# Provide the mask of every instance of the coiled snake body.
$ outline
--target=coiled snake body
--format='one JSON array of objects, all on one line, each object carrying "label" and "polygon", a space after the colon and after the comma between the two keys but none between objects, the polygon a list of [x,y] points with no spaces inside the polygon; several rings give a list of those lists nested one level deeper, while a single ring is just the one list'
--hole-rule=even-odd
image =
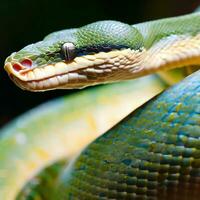
[{"label": "coiled snake body", "polygon": [[[59,181],[55,184],[52,199],[166,199],[199,199],[200,191],[200,80],[200,72],[198,71],[183,81],[152,100],[132,113],[109,131],[100,137],[91,144],[78,156],[82,148],[101,133],[108,129],[111,123],[107,124],[110,119],[114,117],[114,112],[109,110],[104,112],[103,116],[92,123],[103,120],[101,126],[102,130],[97,133],[85,142],[73,137],[73,128],[75,133],[78,125],[82,124],[77,122],[78,117],[73,118],[73,111],[78,109],[78,115],[82,115],[81,104],[87,98],[93,98],[101,92],[101,98],[105,96],[108,100],[115,97],[117,102],[118,97],[111,93],[112,89],[123,90],[123,84],[114,85],[106,92],[98,88],[85,93],[85,97],[78,96],[70,99],[68,104],[74,108],[65,115],[66,122],[59,122],[59,115],[62,116],[61,108],[57,114],[58,118],[55,127],[51,124],[55,120],[56,116],[50,121],[46,120],[45,124],[40,126],[35,118],[33,128],[27,123],[25,117],[20,119],[28,131],[40,130],[46,141],[27,141],[27,137],[33,137],[28,134],[24,138],[24,133],[20,132],[17,137],[12,131],[17,129],[17,124],[12,124],[3,130],[2,142],[1,146],[13,147],[10,143],[14,137],[20,145],[21,150],[15,155],[7,153],[8,156],[14,156],[14,162],[22,164],[20,170],[26,172],[19,185],[23,186],[27,178],[31,178],[40,170],[54,161],[67,156],[70,161],[65,170],[61,173]],[[21,88],[32,91],[44,91],[54,89],[82,88],[88,86],[97,84],[131,79],[156,72],[171,84],[181,72],[164,72],[168,70],[183,67],[198,69],[200,62],[200,16],[198,12],[188,15],[143,23],[131,26],[120,22],[112,21],[103,21],[90,24],[80,28],[65,30],[50,34],[42,41],[28,46],[8,57],[5,63],[5,67],[11,79]],[[132,104],[144,95],[147,101],[161,91],[165,86],[161,81],[154,77],[149,83],[147,78],[141,82],[147,81],[145,86],[135,89],[143,91],[143,95],[135,94],[134,86],[138,81],[126,83],[130,90],[118,93],[128,102]],[[19,187],[13,186],[13,193],[7,194],[9,186],[4,183],[0,196],[4,199],[14,199],[19,191]],[[27,148],[22,145],[33,142],[31,151],[26,154],[23,150]],[[84,131],[90,133],[92,129],[84,126],[77,132]],[[143,88],[155,88],[149,95]],[[89,116],[95,109],[88,104],[88,109]],[[124,103],[119,103],[114,107],[119,115],[122,110],[116,107]],[[60,129],[70,132],[71,136],[64,135]],[[73,142],[70,148],[66,144],[65,140]],[[28,162],[27,156],[31,156],[31,152],[35,155]],[[6,160],[0,165],[6,169]],[[117,116],[112,125],[122,117]],[[130,105],[124,116],[132,109]],[[155,81],[159,82],[157,86],[153,85]],[[82,135],[81,140],[88,136]],[[60,108],[61,102],[55,108]],[[76,150],[78,144],[82,147]],[[110,105],[114,106],[111,99]],[[91,100],[89,104],[96,102]],[[50,134],[53,129],[54,135]],[[78,140],[79,144],[73,143]],[[65,148],[67,153],[63,153]],[[70,121],[67,117],[71,117]]]}]

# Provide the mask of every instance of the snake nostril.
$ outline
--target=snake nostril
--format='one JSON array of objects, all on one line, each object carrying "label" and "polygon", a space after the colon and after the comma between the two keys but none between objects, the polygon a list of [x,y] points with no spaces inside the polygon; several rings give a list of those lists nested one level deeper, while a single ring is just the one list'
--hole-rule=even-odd
[{"label": "snake nostril", "polygon": [[20,65],[16,63],[14,65],[13,63],[13,68],[15,71],[19,71],[23,69],[24,68]]},{"label": "snake nostril", "polygon": [[32,67],[32,61],[29,59],[24,59],[24,60],[20,62],[23,66],[30,68]]},{"label": "snake nostril", "polygon": [[25,59],[23,60],[19,63],[14,63],[13,65],[13,69],[16,71],[20,71],[25,69],[33,67],[32,66],[32,61],[28,59]]}]

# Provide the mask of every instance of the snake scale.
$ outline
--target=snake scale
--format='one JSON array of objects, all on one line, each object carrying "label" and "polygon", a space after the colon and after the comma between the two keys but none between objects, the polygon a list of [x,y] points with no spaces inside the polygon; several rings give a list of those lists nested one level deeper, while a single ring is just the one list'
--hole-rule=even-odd
[{"label": "snake scale", "polygon": [[126,118],[120,123],[89,146],[81,155],[76,162],[73,171],[69,173],[70,167],[66,171],[63,179],[64,183],[60,186],[58,194],[64,194],[58,199],[135,199],[157,199],[190,199],[197,198],[200,190],[200,170],[199,166],[200,162],[200,143],[199,139],[200,129],[200,123],[199,119],[200,111],[200,87],[199,83],[200,71],[198,73],[187,79],[175,87],[167,91],[143,107],[134,112]]},{"label": "snake scale", "polygon": [[[62,142],[65,138],[58,133],[60,129],[65,130],[66,126],[59,122],[59,115],[62,116],[62,106],[50,122],[46,117],[46,122],[42,125],[36,123],[37,119],[32,127],[25,117],[18,118],[25,124],[27,131],[44,132],[46,143],[38,137],[32,149],[26,155],[26,147],[22,146],[28,142],[23,133],[18,133],[16,138],[13,130],[17,130],[17,125],[12,124],[3,129],[1,141],[7,137],[9,142],[0,142],[1,148],[5,146],[5,150],[0,154],[6,161],[6,155],[10,156],[22,166],[21,170],[22,174],[24,169],[23,181],[18,185],[24,186],[26,177],[30,179],[46,166],[63,157],[63,148],[70,152],[65,158],[69,161],[64,169],[60,170],[59,179],[55,181],[54,190],[50,198],[58,200],[71,199],[176,199],[199,199],[200,191],[200,78],[199,66],[200,62],[200,12],[187,15],[147,22],[130,26],[124,23],[115,21],[100,21],[78,28],[64,30],[53,33],[45,37],[43,41],[29,45],[21,50],[12,54],[5,60],[5,68],[10,78],[22,89],[33,91],[43,91],[57,89],[63,89],[82,88],[93,85],[132,79],[158,72],[160,76],[170,83],[174,82],[172,74],[180,74],[184,72],[165,72],[172,69],[186,67],[186,71],[196,69],[194,73],[181,82],[141,106],[103,135],[97,134],[82,144],[83,135],[78,143],[73,143],[70,147],[63,143],[56,142],[50,139],[58,137]],[[114,98],[120,98],[111,93],[112,89],[121,90],[118,94],[123,96],[126,101],[123,106],[129,102],[132,104],[143,96],[148,100],[163,90],[166,86],[159,78],[155,76],[149,83],[145,77],[142,82],[147,84],[134,90],[144,91],[142,96],[131,92],[138,79],[134,83],[130,82],[126,83],[130,90],[123,93],[123,83],[109,86],[107,92],[97,88],[86,93],[85,97],[78,96],[72,97],[68,104],[74,108],[63,118],[67,120],[71,136],[66,137],[68,141],[76,141],[77,137],[71,140],[73,131],[80,124],[73,122],[79,118],[73,118],[72,113],[78,110],[81,119],[83,110],[81,103],[88,97],[88,112],[92,113],[95,109],[91,106],[101,91],[101,97],[105,96],[114,104]],[[106,115],[113,117],[123,111],[118,108],[117,114],[108,110],[104,112],[103,117],[101,134],[111,126],[124,117],[119,117],[111,124],[105,125],[110,119]],[[12,188],[4,184],[4,189],[0,190],[0,197],[7,200],[16,198],[19,188],[13,188],[13,193],[8,194]],[[32,152],[37,159],[29,167],[31,173],[26,174],[26,160]],[[16,153],[19,157],[14,156],[14,152],[9,154],[9,148],[13,147],[13,137],[22,149],[18,152],[16,147]],[[143,88],[160,87],[149,96]],[[48,149],[49,152],[36,148],[36,144],[53,147]],[[0,178],[0,186],[2,189],[6,176],[1,182],[2,171]],[[98,136],[99,137],[82,151],[85,146]],[[77,132],[90,130],[89,128],[81,128]],[[43,110],[39,108],[37,118]],[[157,86],[152,86],[155,81],[159,82]],[[82,145],[77,151],[75,145]],[[50,126],[55,135],[50,134]],[[133,96],[124,96],[128,92]],[[23,199],[34,199],[24,197],[17,197]],[[21,179],[18,175],[13,180]],[[1,165],[7,166],[5,160]],[[43,199],[37,195],[35,199]],[[19,158],[25,159],[21,163]],[[59,102],[57,108],[63,103]]]}]

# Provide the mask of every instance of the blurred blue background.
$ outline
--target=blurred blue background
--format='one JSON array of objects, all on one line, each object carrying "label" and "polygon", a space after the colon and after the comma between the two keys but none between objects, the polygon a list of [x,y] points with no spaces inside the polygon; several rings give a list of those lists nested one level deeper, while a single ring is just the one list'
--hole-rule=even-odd
[{"label": "blurred blue background", "polygon": [[191,12],[200,4],[200,0],[170,0],[166,1],[156,0],[131,0],[127,1],[105,0],[98,1],[92,0],[87,1],[85,0],[36,0],[29,1],[25,0],[0,0],[0,56],[0,99],[1,103],[0,112],[0,126],[1,126],[19,114],[49,99],[66,94],[72,91],[54,91],[42,93],[32,93],[21,90],[14,85],[9,79],[3,68],[5,58],[13,52],[20,49],[28,44],[41,40],[47,34],[58,30],[81,26],[95,21],[108,19],[117,20],[131,24],[154,19],[179,15]]}]

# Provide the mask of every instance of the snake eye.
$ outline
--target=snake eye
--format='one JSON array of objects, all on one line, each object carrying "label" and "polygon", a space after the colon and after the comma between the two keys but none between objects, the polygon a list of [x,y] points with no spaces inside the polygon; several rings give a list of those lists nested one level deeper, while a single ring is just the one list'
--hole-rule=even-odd
[{"label": "snake eye", "polygon": [[72,43],[64,43],[62,46],[62,52],[66,61],[70,61],[74,59],[76,56],[75,45]]}]

